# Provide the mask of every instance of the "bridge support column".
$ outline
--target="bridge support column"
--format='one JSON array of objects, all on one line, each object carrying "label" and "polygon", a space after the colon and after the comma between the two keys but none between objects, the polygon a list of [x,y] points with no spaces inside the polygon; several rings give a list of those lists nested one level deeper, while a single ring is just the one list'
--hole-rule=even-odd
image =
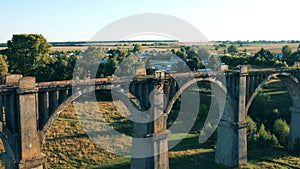
[{"label": "bridge support column", "polygon": [[226,103],[225,110],[223,116],[219,125],[217,146],[216,155],[215,159],[216,163],[224,164],[224,165],[232,167],[240,166],[247,163],[247,129],[248,123],[246,120],[245,108],[246,104],[245,105],[246,93],[246,81],[247,67],[242,65],[240,76],[236,76],[237,79],[235,84],[226,84],[229,85],[234,85],[238,91],[234,92],[237,95],[231,96],[233,101],[227,101]]},{"label": "bridge support column", "polygon": [[[147,119],[151,119],[144,123],[134,123],[134,132],[132,155],[133,157],[131,163],[131,169],[169,169],[168,144],[167,139],[169,135],[169,131],[166,130],[166,117],[164,113],[164,102],[166,101],[164,95],[164,89],[162,84],[154,85],[153,96],[146,95],[143,97],[149,97],[152,105],[149,113],[143,116]],[[148,99],[142,99],[143,101]]]},{"label": "bridge support column", "polygon": [[42,129],[43,127],[46,123],[49,118],[49,108],[48,93],[46,92],[39,92],[38,94],[39,110],[38,108],[39,116],[39,129]]},{"label": "bridge support column", "polygon": [[59,103],[57,102],[59,102],[58,97],[58,91],[50,91],[48,92],[49,102],[49,112],[50,116],[52,115],[58,106]]},{"label": "bridge support column", "polygon": [[21,159],[19,163],[19,169],[25,168],[43,169],[43,164],[46,159],[41,152],[41,148],[40,139],[37,132],[38,106],[38,101],[37,92],[35,88],[35,78],[31,77],[26,77],[19,80],[19,89],[18,93],[19,97],[18,99],[19,103],[20,127],[20,145]]},{"label": "bridge support column", "polygon": [[26,77],[19,80],[19,87],[17,90],[16,98],[14,103],[15,105],[15,109],[14,114],[18,120],[15,122],[15,126],[16,132],[11,133],[10,129],[3,126],[3,135],[9,134],[10,139],[4,141],[6,153],[4,153],[5,168],[8,169],[43,169],[43,164],[47,159],[41,154],[41,148],[40,139],[37,132],[38,106],[37,92],[35,88],[35,78],[31,77]]},{"label": "bridge support column", "polygon": [[63,103],[66,99],[67,101],[68,95],[67,94],[67,90],[59,90],[59,104]]},{"label": "bridge support column", "polygon": [[288,149],[292,151],[294,151],[295,140],[298,138],[300,138],[300,122],[299,124],[300,120],[300,108],[298,107],[296,108],[292,107],[290,108],[291,114],[290,131],[290,133],[288,143]]}]

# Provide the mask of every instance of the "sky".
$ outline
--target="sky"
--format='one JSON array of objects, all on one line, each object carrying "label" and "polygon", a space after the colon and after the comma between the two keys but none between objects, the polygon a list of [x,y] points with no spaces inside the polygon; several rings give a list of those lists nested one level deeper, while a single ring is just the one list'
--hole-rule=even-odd
[{"label": "sky", "polygon": [[300,40],[300,33],[299,12],[300,0],[198,0],[96,0],[0,0],[0,7],[1,20],[0,33],[0,43],[4,43],[11,39],[13,34],[28,33],[42,34],[49,42],[74,41],[87,41],[91,39],[95,33],[107,25],[128,16],[145,13],[156,13],[165,14],[177,17],[186,21],[193,25],[204,34],[209,41],[220,40],[229,40],[233,41],[238,40]]}]

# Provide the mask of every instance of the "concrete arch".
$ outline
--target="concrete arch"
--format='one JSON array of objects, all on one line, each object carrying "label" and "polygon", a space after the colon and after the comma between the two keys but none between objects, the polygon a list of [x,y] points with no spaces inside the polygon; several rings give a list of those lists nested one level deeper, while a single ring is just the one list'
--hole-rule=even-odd
[{"label": "concrete arch", "polygon": [[59,116],[62,111],[70,104],[75,100],[84,94],[87,93],[94,91],[96,89],[93,87],[86,87],[88,88],[84,88],[84,90],[80,90],[76,92],[69,97],[64,102],[59,105],[51,116],[47,121],[43,127],[39,132],[41,139],[42,143],[44,141],[46,134],[52,126],[53,124]]},{"label": "concrete arch", "polygon": [[246,104],[245,113],[247,116],[250,106],[251,106],[254,99],[257,95],[259,91],[263,86],[266,82],[270,81],[272,78],[276,77],[280,79],[285,85],[289,91],[290,96],[291,95],[293,102],[293,106],[300,107],[300,105],[297,105],[298,102],[299,104],[300,98],[300,92],[299,83],[298,79],[293,76],[289,73],[275,73],[268,76],[268,77],[259,84],[250,97],[247,103]]},{"label": "concrete arch", "polygon": [[288,141],[288,147],[289,151],[294,149],[294,145],[296,138],[300,137],[300,124],[299,126],[300,118],[300,87],[299,80],[289,73],[276,73],[268,76],[265,80],[261,82],[251,96],[247,104],[246,103],[245,113],[247,116],[250,107],[254,99],[257,95],[259,91],[260,87],[261,89],[265,83],[271,79],[275,77],[279,78],[285,85],[286,86],[290,96],[292,100],[292,107],[289,109],[291,113],[290,132],[289,138]]},{"label": "concrete arch", "polygon": [[189,87],[193,84],[199,82],[210,82],[218,87],[225,93],[227,93],[227,89],[225,85],[220,81],[214,78],[213,78],[207,77],[209,78],[195,78],[189,81],[182,86],[176,93],[172,98],[168,105],[167,106],[164,113],[169,114],[175,102],[183,92],[183,91]]},{"label": "concrete arch", "polygon": [[[166,115],[170,115],[169,114],[175,102],[184,91],[185,90],[193,84],[197,83],[198,82],[211,82],[212,94],[213,95],[217,97],[212,98],[211,103],[212,103],[210,107],[209,112],[205,121],[204,126],[202,129],[202,133],[199,137],[199,143],[202,143],[206,141],[213,133],[217,127],[222,117],[225,106],[225,103],[231,100],[228,96],[227,93],[227,89],[225,85],[220,81],[215,78],[207,77],[205,78],[195,78],[189,81],[182,86],[175,94],[167,106],[165,110]],[[207,124],[210,123],[211,127]]]},{"label": "concrete arch", "polygon": [[[82,96],[82,95],[96,91],[95,87],[91,87],[93,86],[89,87],[85,87],[84,89],[79,90],[73,94],[69,97],[63,103],[59,105],[51,116],[46,123],[43,128],[39,132],[40,137],[42,142],[44,141],[46,134],[52,126],[53,124],[58,118],[61,112],[70,104],[75,100]],[[138,109],[139,105],[136,105],[136,103],[132,101],[123,93],[121,93],[111,90],[112,93],[114,93],[114,97],[118,98],[131,110],[135,110],[137,111],[132,113],[138,114]],[[136,97],[132,95],[132,97],[133,97],[135,98]]]}]

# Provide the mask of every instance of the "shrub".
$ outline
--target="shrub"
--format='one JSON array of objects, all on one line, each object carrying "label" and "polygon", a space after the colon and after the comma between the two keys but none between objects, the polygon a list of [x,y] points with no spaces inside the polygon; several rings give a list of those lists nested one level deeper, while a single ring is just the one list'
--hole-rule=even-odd
[{"label": "shrub", "polygon": [[251,135],[257,132],[257,125],[254,121],[250,116],[247,116],[246,120],[249,122],[249,126],[247,128],[247,133]]},{"label": "shrub", "polygon": [[284,146],[285,147],[286,147],[288,143],[288,139],[290,131],[290,128],[286,121],[282,119],[277,119],[274,124],[273,131],[273,132],[279,140],[280,145]]},{"label": "shrub", "polygon": [[258,135],[254,136],[249,142],[251,145],[249,146],[255,148],[259,148],[274,147],[279,145],[279,143],[277,138],[273,133],[273,135],[268,131],[265,128],[264,124],[262,124],[258,131]]}]

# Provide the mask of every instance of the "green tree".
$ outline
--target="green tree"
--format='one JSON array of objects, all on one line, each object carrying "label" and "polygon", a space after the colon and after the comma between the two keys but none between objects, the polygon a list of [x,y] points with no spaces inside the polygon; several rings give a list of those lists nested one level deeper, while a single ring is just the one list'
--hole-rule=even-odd
[{"label": "green tree", "polygon": [[78,55],[74,53],[77,53],[75,52],[71,52],[57,51],[53,51],[55,52],[51,53],[51,59],[52,59],[49,65],[46,66],[52,69],[48,71],[51,71],[47,74],[50,75],[51,73],[51,80],[68,80],[72,79],[74,66],[75,66]]},{"label": "green tree", "polygon": [[208,49],[204,47],[200,47],[195,49],[197,51],[195,51],[198,56],[202,59],[209,59],[210,55],[211,55]]},{"label": "green tree", "polygon": [[283,56],[283,60],[284,60],[288,61],[290,56],[291,56],[292,52],[292,50],[290,46],[286,45],[284,46],[283,46],[281,51]]},{"label": "green tree", "polygon": [[143,49],[141,44],[135,44],[133,49],[133,53],[142,51]]},{"label": "green tree", "polygon": [[228,53],[237,53],[238,51],[238,46],[236,45],[230,45],[227,49]]},{"label": "green tree", "polygon": [[89,47],[84,51],[82,52],[76,63],[76,70],[73,72],[75,73],[74,75],[79,78],[86,78],[89,73],[91,78],[95,78],[98,74],[98,68],[100,64],[101,59],[104,57],[105,53],[103,49],[104,48],[93,47]]},{"label": "green tree", "polygon": [[135,76],[136,70],[138,68],[146,68],[144,67],[146,66],[139,62],[139,58],[136,55],[132,54],[130,55],[118,65],[118,68],[116,70],[114,75],[119,76]]},{"label": "green tree", "polygon": [[1,55],[0,53],[0,72],[1,76],[3,76],[7,74],[8,72],[8,64],[6,60],[7,59],[5,55]]},{"label": "green tree", "polygon": [[181,46],[180,50],[176,51],[175,55],[181,58],[182,59],[186,58],[187,55],[186,52],[185,48],[182,46]]},{"label": "green tree", "polygon": [[100,69],[101,69],[103,73],[101,73],[105,76],[112,76],[117,68],[119,64],[118,60],[115,58],[110,58],[106,64],[101,65]]},{"label": "green tree", "polygon": [[250,116],[247,116],[246,120],[249,122],[249,126],[247,128],[247,133],[250,134],[255,133],[257,130],[257,125]]},{"label": "green tree", "polygon": [[192,57],[194,58],[189,59],[186,63],[191,70],[193,70],[200,69],[205,67],[203,63],[204,62],[201,62],[200,58],[197,56]]},{"label": "green tree", "polygon": [[151,61],[148,59],[147,59],[145,64],[146,72],[147,75],[153,75],[154,73],[154,71],[152,67]]},{"label": "green tree", "polygon": [[49,58],[50,48],[51,46],[43,36],[38,34],[20,34],[18,35],[13,35],[12,40],[7,41],[7,56],[10,67],[9,66],[9,71],[12,73],[19,73],[24,75],[25,76],[36,76],[39,72],[35,71],[40,68],[45,66],[48,62],[49,64]]},{"label": "green tree", "polygon": [[212,70],[217,71],[221,69],[221,62],[218,56],[214,55],[212,55],[209,59],[210,61],[208,65],[208,68],[211,68]]},{"label": "green tree", "polygon": [[194,58],[193,57],[197,56],[196,52],[194,47],[187,46],[186,49],[187,58],[190,59]]},{"label": "green tree", "polygon": [[297,62],[300,62],[300,51],[298,51],[293,53],[292,53],[290,57],[288,58],[286,62],[290,65],[294,65],[296,61]]},{"label": "green tree", "polygon": [[290,132],[290,128],[286,121],[282,119],[277,119],[274,124],[273,131],[273,132],[279,140],[279,143],[283,146],[287,146],[289,134]]},{"label": "green tree", "polygon": [[272,53],[268,50],[263,49],[265,48],[260,48],[262,49],[254,55],[254,58],[260,57],[261,58],[265,58],[263,59],[269,60],[274,59],[274,57],[273,53]]},{"label": "green tree", "polygon": [[257,142],[259,146],[257,146],[261,148],[266,147],[273,147],[279,145],[278,140],[275,135],[271,135],[271,133],[265,129],[265,128],[264,124],[262,124],[258,131],[258,137]]}]

